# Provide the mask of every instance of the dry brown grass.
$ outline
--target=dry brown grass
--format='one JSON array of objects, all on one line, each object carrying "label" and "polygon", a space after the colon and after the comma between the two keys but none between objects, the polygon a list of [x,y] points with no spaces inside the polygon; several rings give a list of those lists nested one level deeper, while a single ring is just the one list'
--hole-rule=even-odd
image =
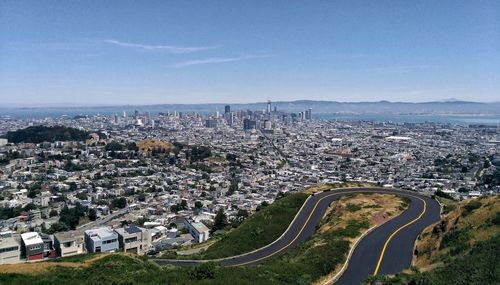
[{"label": "dry brown grass", "polygon": [[[350,219],[360,221],[366,220],[369,224],[369,228],[380,225],[384,223],[392,218],[397,216],[405,210],[400,207],[403,205],[402,199],[395,195],[385,194],[373,194],[359,193],[361,194],[347,195],[332,203],[325,213],[320,227],[318,232],[325,233],[341,229],[345,227]],[[334,268],[336,269],[313,284],[322,284],[340,271],[343,265],[341,264]],[[352,238],[347,238],[351,243],[351,247],[359,236]]]},{"label": "dry brown grass", "polygon": [[325,183],[312,186],[305,189],[304,193],[308,194],[312,194],[320,192],[331,189],[341,188],[358,187],[372,187],[376,185],[370,183],[364,182],[340,182],[338,183]]},{"label": "dry brown grass", "polygon": [[[400,208],[403,202],[400,198],[394,195],[384,194],[356,194],[352,196],[345,196],[338,200],[332,203],[325,213],[323,219],[329,220],[320,227],[319,231],[322,233],[343,228],[346,226],[349,220],[356,220],[360,221],[365,220],[369,222],[369,227],[382,224],[391,218],[398,215],[403,211]],[[348,207],[362,207],[358,210],[354,211],[350,211]]]},{"label": "dry brown grass", "polygon": [[470,246],[479,241],[486,240],[497,234],[500,230],[500,226],[491,226],[487,227],[481,226],[488,222],[496,213],[500,211],[500,196],[490,196],[477,199],[482,205],[479,209],[473,210],[470,214],[463,216],[464,206],[472,200],[466,200],[458,203],[456,208],[442,217],[441,222],[430,226],[425,229],[419,238],[416,243],[416,249],[419,254],[413,258],[413,265],[417,266],[420,270],[425,271],[434,268],[439,261],[439,257],[448,254],[449,249],[440,250],[440,243],[446,233],[453,229],[458,230],[462,230],[470,227],[473,237],[469,242]]},{"label": "dry brown grass", "polygon": [[[63,267],[84,268],[88,267],[93,263],[98,260],[111,254],[102,253],[81,262],[69,262],[61,261],[63,262],[45,261],[37,261],[25,263],[13,264],[0,265],[0,273],[17,273],[22,274],[35,275],[46,272],[54,268],[59,267]],[[126,254],[124,253],[111,253],[114,254]],[[125,255],[130,255],[129,253]]]},{"label": "dry brown grass", "polygon": [[175,148],[173,144],[167,141],[157,140],[143,140],[136,143],[137,147],[139,148],[139,152],[150,152],[154,149],[159,149],[164,150],[167,152],[171,151]]}]

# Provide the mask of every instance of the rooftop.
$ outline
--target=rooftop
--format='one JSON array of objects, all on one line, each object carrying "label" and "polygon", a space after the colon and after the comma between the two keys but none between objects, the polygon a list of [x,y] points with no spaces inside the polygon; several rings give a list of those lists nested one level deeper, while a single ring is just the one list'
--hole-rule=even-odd
[{"label": "rooftop", "polygon": [[0,248],[4,248],[9,247],[19,246],[19,242],[16,238],[12,237],[7,237],[5,238],[0,238]]},{"label": "rooftop", "polygon": [[78,239],[82,239],[83,237],[83,233],[79,231],[71,231],[67,232],[62,232],[56,233],[54,234],[55,238],[61,242],[73,241]]},{"label": "rooftop", "polygon": [[115,230],[115,231],[121,235],[125,234],[132,234],[141,233],[142,231],[142,229],[134,225],[128,225],[130,226],[126,226],[123,228],[119,228]]},{"label": "rooftop", "polygon": [[21,237],[25,245],[31,245],[36,244],[43,243],[43,241],[39,234],[36,232],[30,232],[22,234],[21,233]]},{"label": "rooftop", "polygon": [[209,230],[203,223],[191,223],[191,226],[196,229],[199,233],[205,232]]},{"label": "rooftop", "polygon": [[88,230],[87,230],[84,232],[94,240],[101,239],[102,239],[114,236],[116,234],[111,228],[107,227],[103,227],[94,229]]}]

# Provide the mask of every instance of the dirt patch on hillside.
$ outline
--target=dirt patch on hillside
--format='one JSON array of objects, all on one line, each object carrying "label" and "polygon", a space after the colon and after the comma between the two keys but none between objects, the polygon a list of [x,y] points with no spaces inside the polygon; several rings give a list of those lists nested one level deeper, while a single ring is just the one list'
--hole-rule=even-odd
[{"label": "dirt patch on hillside", "polygon": [[172,151],[175,148],[173,144],[167,141],[157,140],[143,140],[136,143],[140,153],[146,153],[150,152],[157,151],[164,153]]},{"label": "dirt patch on hillside", "polygon": [[65,267],[84,268],[89,266],[96,261],[106,256],[109,256],[109,254],[99,254],[91,258],[81,262],[67,262],[63,261],[59,262],[49,261],[37,261],[24,263],[0,265],[0,273],[16,273],[23,274],[36,275],[47,271],[55,267]]}]

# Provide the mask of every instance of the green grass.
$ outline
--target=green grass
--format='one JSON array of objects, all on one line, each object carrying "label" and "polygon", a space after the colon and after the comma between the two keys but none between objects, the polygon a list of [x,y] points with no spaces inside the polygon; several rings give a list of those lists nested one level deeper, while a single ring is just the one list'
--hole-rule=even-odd
[{"label": "green grass", "polygon": [[441,248],[451,247],[462,246],[466,243],[471,239],[473,238],[473,235],[470,228],[466,228],[464,229],[460,229],[452,230],[446,233],[443,238],[441,242]]},{"label": "green grass", "polygon": [[346,206],[346,209],[350,212],[355,212],[361,210],[363,208],[362,205],[348,203]]},{"label": "green grass", "polygon": [[97,256],[97,253],[88,253],[86,254],[82,254],[66,257],[49,260],[51,262],[84,262],[88,260]]},{"label": "green grass", "polygon": [[[349,248],[349,242],[344,239],[348,233],[316,233],[310,238],[286,254],[272,258],[257,266],[225,268],[216,263],[210,263],[199,265],[195,267],[161,267],[150,261],[123,255],[110,255],[96,261],[86,268],[57,267],[36,276],[17,274],[0,274],[0,284],[4,285],[49,284],[69,284],[73,285],[88,284],[114,284],[118,285],[153,284],[275,284],[279,285],[298,284],[310,284],[334,270],[337,266],[345,261]],[[289,204],[292,200],[285,200],[279,208]],[[295,196],[294,200],[300,198]]]},{"label": "green grass", "polygon": [[286,196],[276,201],[271,205],[256,213],[251,216],[240,226],[230,231],[218,241],[212,245],[200,255],[195,258],[214,259],[236,255],[248,252],[266,245],[277,239],[287,228],[309,195],[302,193],[295,193]]},{"label": "green grass", "polygon": [[412,200],[407,197],[402,197],[401,200],[402,200],[401,205],[397,208],[401,211],[403,211],[407,209],[411,202],[411,201]]},{"label": "green grass", "polygon": [[272,259],[258,266],[225,268],[215,263],[202,264],[195,267],[160,267],[150,261],[144,261],[137,258],[121,255],[111,255],[104,257],[86,268],[57,267],[36,276],[19,274],[0,274],[0,285],[27,285],[63,284],[80,285],[87,284],[91,285],[104,284],[126,285],[145,284],[273,284],[281,285],[290,284],[310,284],[333,269],[340,263],[344,261],[348,251],[348,242],[337,238],[330,238],[329,242],[317,247],[312,247],[312,240],[305,243],[300,247],[280,257]]},{"label": "green grass", "polygon": [[[349,250],[349,242],[345,239],[359,233],[361,229],[366,227],[366,221],[357,222],[353,220],[343,230],[323,233],[318,232],[289,252],[285,254],[271,258],[256,266],[225,268],[216,263],[208,263],[192,267],[161,267],[149,260],[122,255],[108,255],[84,268],[58,267],[35,276],[19,274],[0,274],[0,284],[4,285],[49,284],[69,284],[73,285],[88,284],[113,284],[117,285],[154,284],[273,284],[281,285],[296,284],[311,284],[323,276],[331,272],[340,264],[344,263]],[[238,245],[251,242],[249,238],[240,236],[236,229],[252,230],[251,226],[261,223],[273,224],[263,228],[260,235],[269,234],[274,236],[266,237],[268,241],[254,242],[244,250],[232,251],[237,249],[220,244],[214,253],[243,252],[268,243],[280,235],[284,231],[307,196],[294,194],[277,201],[255,215],[225,237],[227,243],[235,243],[236,238],[243,238],[237,241]]]},{"label": "green grass", "polygon": [[480,208],[482,205],[482,203],[481,202],[476,200],[472,200],[464,206],[464,209],[462,213],[462,217],[466,217],[467,216],[475,210]]},{"label": "green grass", "polygon": [[366,205],[362,207],[365,208],[376,208],[374,209],[378,208],[382,208],[382,206],[375,204],[371,204],[373,205]]}]

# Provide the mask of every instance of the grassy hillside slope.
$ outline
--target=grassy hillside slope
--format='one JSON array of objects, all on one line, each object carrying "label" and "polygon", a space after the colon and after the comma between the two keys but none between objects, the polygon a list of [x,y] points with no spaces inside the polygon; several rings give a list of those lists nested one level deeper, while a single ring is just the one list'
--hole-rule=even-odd
[{"label": "grassy hillside slope", "polygon": [[[360,194],[347,197],[333,203],[324,218],[317,232],[310,238],[298,247],[286,254],[269,260],[257,266],[224,268],[214,263],[207,263],[194,267],[159,267],[150,260],[121,254],[112,254],[96,260],[90,265],[86,264],[70,266],[64,262],[59,267],[55,262],[44,271],[31,274],[5,273],[0,274],[0,284],[70,284],[74,285],[85,284],[284,284],[310,284],[319,280],[324,276],[336,271],[345,261],[352,239],[360,235],[367,228],[376,223],[381,223],[385,221],[384,217],[390,217],[389,212],[395,215],[405,203],[401,200],[390,195],[370,195]],[[283,205],[277,204],[285,198],[269,206],[267,214],[272,213],[272,207],[282,207],[288,205],[289,200],[284,200]],[[35,262],[28,265],[37,266]]]},{"label": "grassy hillside slope", "polygon": [[243,224],[227,233],[222,238],[212,245],[203,253],[194,258],[213,259],[231,256],[248,252],[266,245],[277,239],[287,228],[309,195],[302,193],[295,193],[286,196],[276,201],[271,205],[266,207],[248,218]]}]

